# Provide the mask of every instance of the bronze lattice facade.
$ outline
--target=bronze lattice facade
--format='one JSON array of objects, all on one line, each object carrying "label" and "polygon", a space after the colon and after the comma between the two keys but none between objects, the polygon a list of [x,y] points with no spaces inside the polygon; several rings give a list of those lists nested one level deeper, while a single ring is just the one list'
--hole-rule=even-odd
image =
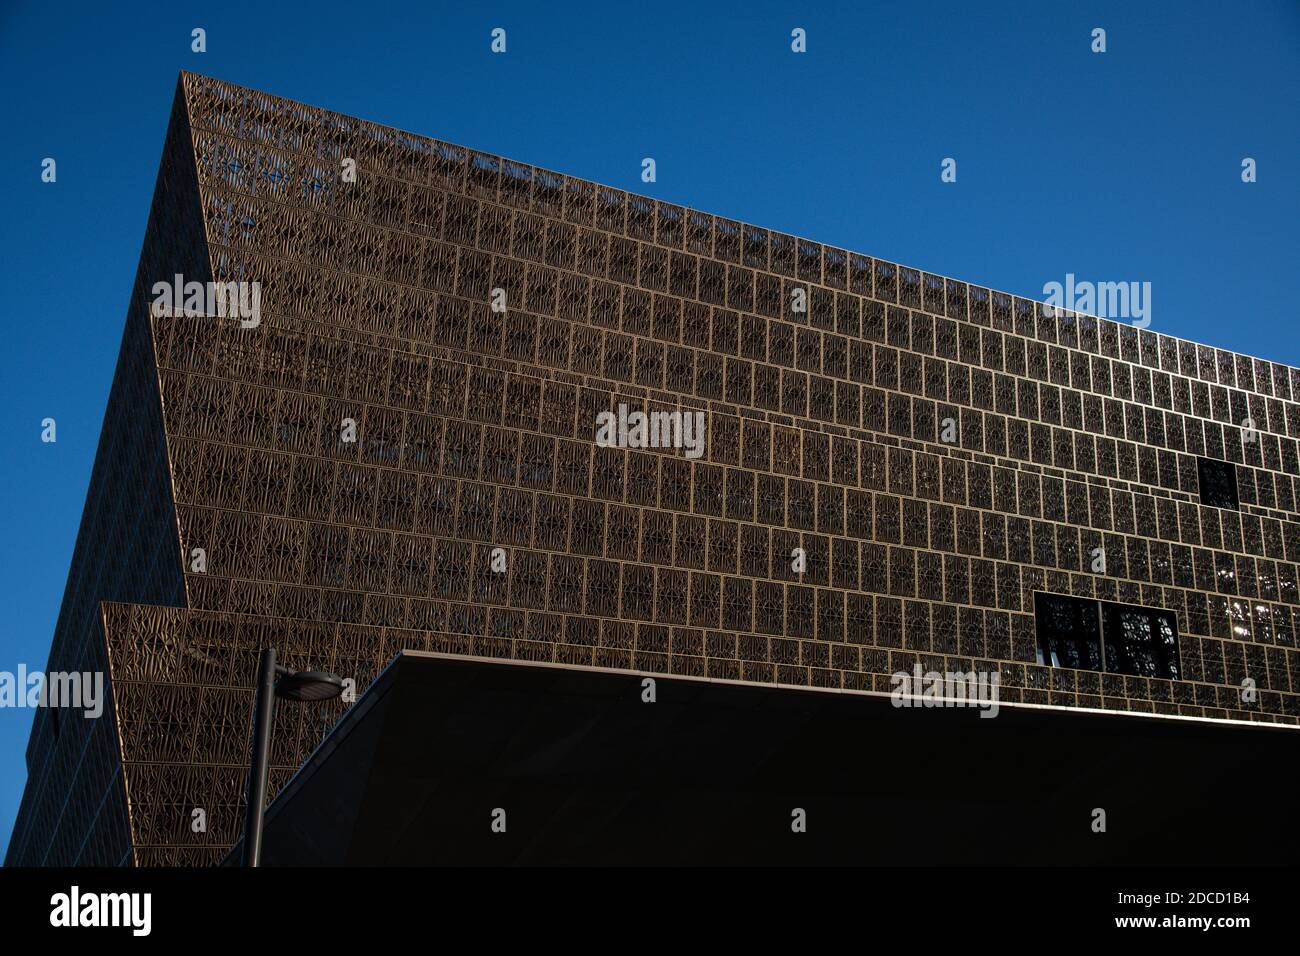
[{"label": "bronze lattice facade", "polygon": [[[364,687],[402,647],[853,691],[889,692],[894,671],[999,671],[1002,701],[1292,725],[1300,723],[1300,650],[1296,650],[1300,370],[1089,317],[1051,317],[1033,302],[187,74],[178,89],[125,335],[49,669],[107,669],[112,707],[98,722],[38,711],[28,755],[29,780],[7,861],[20,864],[215,863],[238,836],[256,649],[275,642],[287,664],[332,669]],[[619,407],[705,412],[705,454],[596,445],[596,416]],[[180,273],[188,280],[260,283],[261,324],[152,314],[152,285]],[[280,788],[345,705],[279,710],[272,790]],[[790,311],[796,288],[806,294],[807,312]]]}]

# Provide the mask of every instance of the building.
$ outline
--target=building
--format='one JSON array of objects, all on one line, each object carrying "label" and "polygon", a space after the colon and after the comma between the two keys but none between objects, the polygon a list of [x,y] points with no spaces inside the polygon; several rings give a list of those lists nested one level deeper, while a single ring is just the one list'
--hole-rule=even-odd
[{"label": "building", "polygon": [[[1269,787],[1284,793],[1295,788],[1294,734],[1223,721],[1186,721],[1066,708],[1007,706],[989,720],[967,709],[895,707],[886,696],[658,674],[651,706],[638,671],[403,650],[332,730],[267,810],[263,863],[269,866],[582,865],[1071,865],[1283,865],[1300,853],[1300,836],[1259,807],[1255,781],[1265,767]],[[235,866],[243,855],[240,841],[225,861]]]},{"label": "building", "polygon": [[[38,710],[28,751],[29,781],[9,851],[9,864],[199,864],[219,861],[239,836],[256,650],[273,642],[287,665],[334,670],[362,690],[403,650],[888,695],[899,671],[997,674],[1001,703],[1295,727],[1300,721],[1300,657],[1295,638],[1300,371],[1090,316],[1052,315],[1034,302],[324,111],[196,75],[181,75],[105,423],[48,670],[107,670],[113,707],[100,721]],[[279,710],[271,791],[280,790],[348,704]],[[193,315],[160,305],[159,282],[253,287],[254,315]],[[684,448],[639,447],[635,412],[703,414],[703,434],[671,433]],[[608,414],[633,430],[598,437]]]}]

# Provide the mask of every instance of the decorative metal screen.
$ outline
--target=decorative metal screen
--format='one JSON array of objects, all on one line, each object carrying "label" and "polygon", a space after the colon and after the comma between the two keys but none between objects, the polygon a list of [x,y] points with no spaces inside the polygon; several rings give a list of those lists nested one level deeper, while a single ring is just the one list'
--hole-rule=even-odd
[{"label": "decorative metal screen", "polygon": [[[285,658],[366,682],[402,647],[850,691],[888,692],[895,671],[998,669],[1002,702],[1300,724],[1300,654],[1296,645],[1300,371],[1105,320],[1047,315],[1035,302],[185,73],[179,89],[50,668],[111,668],[113,713],[97,723],[38,713],[29,750],[29,780],[8,857],[19,864],[215,862],[236,835],[256,647],[274,641]],[[151,286],[178,273],[199,281],[260,283],[260,324],[151,313]],[[597,417],[619,410],[704,415],[702,452],[596,443]],[[326,731],[333,714],[287,711],[275,761],[282,782]],[[1105,673],[1096,602],[1142,609],[1107,612]],[[202,837],[189,824],[196,806],[212,821]],[[1260,689],[1249,704],[1239,692],[1246,676]],[[1235,424],[1250,411],[1250,441]]]}]

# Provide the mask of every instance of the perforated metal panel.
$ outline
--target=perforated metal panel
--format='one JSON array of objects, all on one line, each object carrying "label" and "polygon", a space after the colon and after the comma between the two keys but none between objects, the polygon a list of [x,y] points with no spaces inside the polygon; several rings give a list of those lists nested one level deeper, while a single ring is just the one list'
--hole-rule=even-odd
[{"label": "perforated metal panel", "polygon": [[[115,723],[80,740],[37,719],[31,777],[9,858],[23,863],[215,861],[237,827],[255,647],[272,641],[293,659],[367,682],[401,646],[851,690],[889,691],[895,670],[1000,670],[1002,701],[1300,723],[1300,661],[1295,636],[1300,372],[1102,320],[1050,317],[1030,301],[187,74],[182,80],[82,534],[115,572],[96,578],[74,568],[51,661],[98,658],[113,663]],[[1039,662],[1035,592],[1165,610],[1176,642],[1180,681],[1137,663],[1129,675]],[[261,324],[251,330],[206,318],[148,317],[149,285],[174,274],[261,284]],[[618,408],[706,413],[705,453],[596,446],[596,415]],[[331,719],[283,708],[277,735],[277,783],[304,757]],[[1240,511],[1205,506],[1196,458],[1230,461],[1239,482]],[[188,811],[201,805],[215,823],[200,840],[190,829]],[[98,622],[101,600],[189,608],[116,607]],[[1237,692],[1248,675],[1261,691],[1251,706]],[[1252,415],[1256,436],[1243,442],[1238,412]],[[794,290],[805,293],[809,312],[791,312]],[[492,289],[505,290],[507,310],[492,311]],[[356,442],[339,440],[344,419],[355,422]],[[493,570],[493,548],[507,552],[505,571]],[[343,178],[343,159],[356,160],[356,182]],[[189,665],[193,649],[220,664]]]}]

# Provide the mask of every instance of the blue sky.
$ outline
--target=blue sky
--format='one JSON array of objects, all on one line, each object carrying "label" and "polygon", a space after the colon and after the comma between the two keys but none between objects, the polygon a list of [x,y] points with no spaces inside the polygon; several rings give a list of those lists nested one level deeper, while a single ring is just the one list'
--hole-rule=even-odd
[{"label": "blue sky", "polygon": [[[1300,365],[1295,292],[1300,268],[1300,8],[1298,0],[1066,2],[1062,0],[687,4],[361,3],[140,2],[123,4],[5,1],[0,4],[0,89],[6,90],[0,159],[5,353],[1,358],[0,578],[4,607],[0,670],[44,667],[81,514],[178,72],[185,69],[1005,291],[1041,299],[1044,282],[1065,278],[1151,282],[1151,330]],[[0,709],[0,840],[6,842],[25,780],[24,753],[32,713]],[[58,420],[57,444],[40,442],[40,421]],[[656,159],[657,183],[640,183],[641,159]],[[207,30],[207,53],[190,52],[190,30]],[[504,56],[488,49],[495,26],[508,31]],[[39,181],[44,157],[57,159],[57,183]],[[1241,183],[1242,158],[1257,160],[1258,182]],[[790,32],[807,30],[807,54],[791,53]],[[1094,27],[1107,30],[1107,53],[1089,50]],[[939,181],[945,157],[957,159],[957,182]]]}]

